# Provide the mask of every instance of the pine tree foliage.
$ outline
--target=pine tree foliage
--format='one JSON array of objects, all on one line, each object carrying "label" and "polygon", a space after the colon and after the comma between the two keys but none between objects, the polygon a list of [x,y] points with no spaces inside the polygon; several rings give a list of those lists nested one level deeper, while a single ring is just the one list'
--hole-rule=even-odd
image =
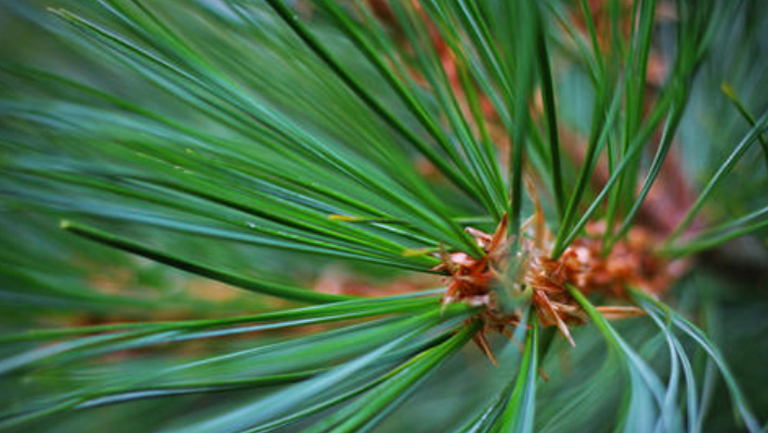
[{"label": "pine tree foliage", "polygon": [[[739,271],[765,283],[768,169],[768,106],[764,95],[768,15],[759,1],[617,0],[593,1],[395,0],[99,0],[42,2],[17,0],[0,6],[7,28],[0,43],[0,237],[0,431],[321,432],[535,432],[613,431],[634,432],[764,431],[767,419],[764,375],[756,342],[767,330],[764,287],[747,294],[736,289]],[[610,266],[618,253],[649,267],[619,271]],[[8,39],[18,27],[29,45]]]}]

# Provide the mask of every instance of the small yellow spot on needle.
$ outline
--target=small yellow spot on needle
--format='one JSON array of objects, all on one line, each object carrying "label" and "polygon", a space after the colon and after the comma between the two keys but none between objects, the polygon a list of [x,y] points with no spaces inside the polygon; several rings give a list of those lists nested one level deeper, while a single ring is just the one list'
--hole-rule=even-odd
[{"label": "small yellow spot on needle", "polygon": [[732,99],[735,99],[735,93],[732,87],[727,83],[723,82],[721,85],[721,91],[727,96]]},{"label": "small yellow spot on needle", "polygon": [[402,255],[405,257],[414,257],[429,254],[436,251],[436,249],[434,248],[428,248],[410,249],[411,248],[403,250]]},{"label": "small yellow spot on needle", "polygon": [[339,221],[352,222],[356,222],[362,220],[358,217],[338,214],[330,214],[332,215],[328,215],[328,219],[331,220]]}]

